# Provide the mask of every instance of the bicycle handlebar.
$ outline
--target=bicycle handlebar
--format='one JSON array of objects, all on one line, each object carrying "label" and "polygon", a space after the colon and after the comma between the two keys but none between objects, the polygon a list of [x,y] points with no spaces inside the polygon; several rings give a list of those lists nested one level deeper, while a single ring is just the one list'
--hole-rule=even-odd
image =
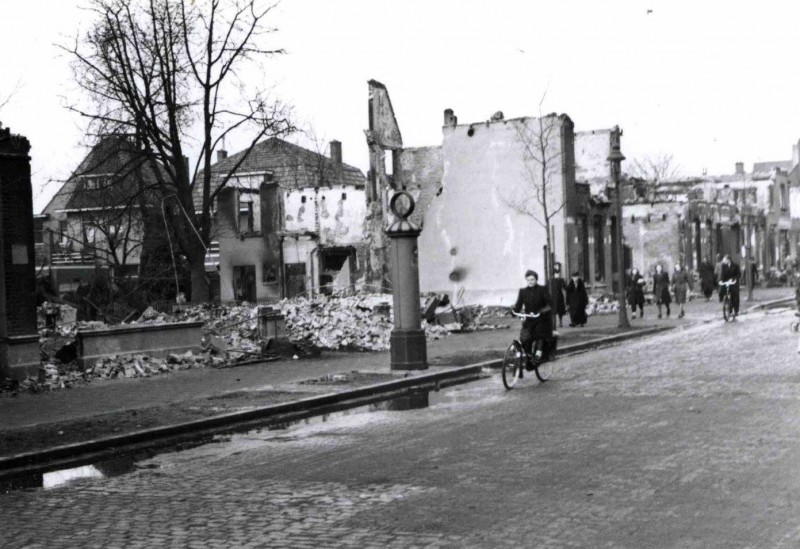
[{"label": "bicycle handlebar", "polygon": [[721,282],[717,283],[721,286],[730,286],[734,285],[738,283],[738,281],[732,280],[728,280],[730,281]]},{"label": "bicycle handlebar", "polygon": [[540,313],[519,313],[512,310],[513,311],[511,311],[513,315],[521,318],[538,318],[540,315]]}]

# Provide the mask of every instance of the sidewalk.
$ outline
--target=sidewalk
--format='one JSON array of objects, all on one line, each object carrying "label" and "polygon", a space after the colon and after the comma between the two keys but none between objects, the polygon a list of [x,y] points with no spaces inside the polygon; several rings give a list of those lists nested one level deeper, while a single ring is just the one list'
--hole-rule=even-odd
[{"label": "sidewalk", "polygon": [[[406,372],[392,372],[389,367],[389,353],[324,352],[320,358],[272,362],[225,369],[208,368],[182,371],[149,378],[100,380],[70,389],[41,394],[24,394],[0,397],[0,442],[0,456],[80,441],[85,439],[164,425],[199,417],[205,417],[352,388],[354,382],[358,386],[405,377]],[[442,340],[428,342],[429,369],[412,375],[429,373],[501,358],[509,342],[518,335],[519,322],[510,318],[492,319],[493,324],[507,324],[509,329],[452,335]],[[646,306],[644,319],[631,319],[631,331],[617,328],[618,314],[592,316],[585,328],[559,328],[561,348],[627,332],[658,327],[686,326],[722,317],[719,304],[714,298],[708,303],[702,300],[688,303],[686,317],[678,320],[675,309],[669,319],[657,320],[655,306]],[[741,312],[756,304],[794,295],[791,288],[757,289],[754,302],[742,301]],[[334,374],[360,373],[337,379]]]}]

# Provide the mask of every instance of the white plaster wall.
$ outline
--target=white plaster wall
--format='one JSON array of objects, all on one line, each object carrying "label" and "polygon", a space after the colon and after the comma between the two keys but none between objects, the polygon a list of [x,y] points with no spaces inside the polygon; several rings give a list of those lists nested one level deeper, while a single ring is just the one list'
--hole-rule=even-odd
[{"label": "white plaster wall", "polygon": [[290,232],[299,231],[316,231],[316,213],[318,209],[320,238],[321,244],[327,246],[343,246],[352,245],[362,241],[364,237],[364,225],[367,212],[366,194],[364,190],[353,186],[335,186],[330,187],[295,189],[281,191],[284,193],[285,229]]},{"label": "white plaster wall", "polygon": [[283,190],[284,210],[285,214],[284,225],[285,230],[290,232],[299,231],[313,231],[316,229],[315,218],[315,190],[311,188],[299,189]]},{"label": "white plaster wall", "polygon": [[580,182],[589,182],[596,179],[610,180],[610,167],[607,159],[610,151],[610,130],[596,130],[592,131],[575,133],[575,162],[576,180]]},{"label": "white plaster wall", "polygon": [[[420,286],[422,291],[448,292],[455,296],[463,286],[465,303],[476,302],[510,305],[515,300],[518,289],[524,285],[524,274],[527,269],[534,269],[542,275],[544,271],[543,245],[547,242],[544,228],[533,219],[515,212],[507,203],[519,185],[526,185],[525,167],[516,124],[539,124],[535,119],[473,124],[474,134],[470,138],[467,125],[444,128],[443,151],[444,171],[441,194],[433,199],[425,214],[423,231],[419,239]],[[565,250],[563,212],[552,220],[556,230],[555,250]],[[553,194],[559,201],[563,200],[563,187],[559,160],[557,172],[552,178]],[[550,145],[557,151],[560,147],[560,129]],[[460,271],[463,275],[459,281],[449,280],[452,271]]]},{"label": "white plaster wall", "polygon": [[364,228],[367,211],[366,195],[365,190],[350,186],[335,186],[330,188],[319,189],[317,205],[319,209],[320,235],[321,244],[327,246],[340,246],[353,245],[364,240]]}]

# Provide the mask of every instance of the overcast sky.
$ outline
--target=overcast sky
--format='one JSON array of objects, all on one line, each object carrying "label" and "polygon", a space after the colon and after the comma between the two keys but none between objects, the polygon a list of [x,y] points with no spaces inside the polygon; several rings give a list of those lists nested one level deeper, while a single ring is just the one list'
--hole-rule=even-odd
[{"label": "overcast sky", "polygon": [[[546,90],[543,112],[568,113],[579,131],[620,126],[623,130],[623,152],[629,159],[670,153],[683,174],[732,173],[735,161],[744,161],[749,169],[753,162],[790,159],[792,143],[800,139],[800,65],[793,59],[800,45],[796,29],[800,20],[800,1],[747,2],[679,0],[563,1],[505,0],[283,0],[271,21],[279,30],[272,40],[289,54],[268,63],[264,82],[275,82],[278,95],[293,104],[296,117],[312,124],[320,138],[342,140],[344,161],[367,171],[368,157],[363,131],[366,126],[367,79],[376,79],[388,86],[406,147],[440,144],[443,109],[453,108],[461,123],[484,121],[501,109],[507,118],[538,114],[538,102]],[[17,90],[0,115],[3,125],[31,139],[35,210],[39,211],[86,153],[82,121],[62,107],[77,94],[67,59],[55,46],[88,27],[90,14],[69,0],[27,0],[23,2],[5,1],[0,8],[0,99]],[[236,153],[236,142],[227,147]]]}]

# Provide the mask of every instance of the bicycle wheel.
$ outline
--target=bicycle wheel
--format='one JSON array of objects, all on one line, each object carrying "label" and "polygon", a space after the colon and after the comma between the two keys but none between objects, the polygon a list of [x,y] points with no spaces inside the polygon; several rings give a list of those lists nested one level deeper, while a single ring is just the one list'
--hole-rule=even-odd
[{"label": "bicycle wheel", "polygon": [[733,318],[732,307],[731,302],[729,296],[726,295],[723,300],[723,317],[726,322]]},{"label": "bicycle wheel", "polygon": [[510,390],[515,384],[520,377],[521,369],[523,365],[525,354],[518,341],[513,341],[509,346],[504,356],[502,367],[502,380],[505,388]]},{"label": "bicycle wheel", "polygon": [[536,366],[534,370],[536,375],[540,382],[544,383],[551,377],[554,367],[553,362],[548,357]]}]

